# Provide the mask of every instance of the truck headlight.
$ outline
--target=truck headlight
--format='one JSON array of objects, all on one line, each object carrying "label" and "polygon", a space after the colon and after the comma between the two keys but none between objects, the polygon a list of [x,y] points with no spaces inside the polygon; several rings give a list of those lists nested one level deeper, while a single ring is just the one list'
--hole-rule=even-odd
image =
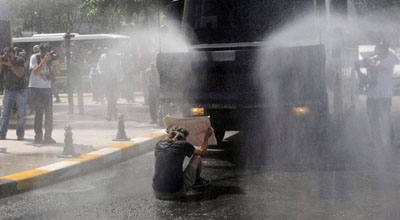
[{"label": "truck headlight", "polygon": [[294,107],[293,106],[292,111],[295,116],[302,116],[306,115],[310,113],[310,108],[306,106],[302,107]]},{"label": "truck headlight", "polygon": [[191,114],[195,116],[203,116],[205,111],[204,112],[204,108],[191,108],[190,111]]}]

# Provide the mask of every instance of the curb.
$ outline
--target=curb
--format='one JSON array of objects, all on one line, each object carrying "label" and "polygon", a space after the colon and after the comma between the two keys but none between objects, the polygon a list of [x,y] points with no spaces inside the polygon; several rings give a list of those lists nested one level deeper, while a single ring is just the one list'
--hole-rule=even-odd
[{"label": "curb", "polygon": [[131,139],[134,142],[128,142],[118,143],[93,152],[52,164],[38,168],[24,171],[0,177],[0,198],[10,196],[18,193],[56,183],[70,178],[89,173],[90,172],[140,155],[151,151],[154,147],[157,141],[165,138],[165,133],[157,132]]}]

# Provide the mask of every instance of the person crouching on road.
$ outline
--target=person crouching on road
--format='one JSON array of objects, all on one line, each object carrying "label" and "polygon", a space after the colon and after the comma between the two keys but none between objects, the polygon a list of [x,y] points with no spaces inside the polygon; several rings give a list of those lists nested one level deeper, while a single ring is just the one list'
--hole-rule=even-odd
[{"label": "person crouching on road", "polygon": [[[53,144],[57,142],[51,137],[52,133],[53,125],[53,108],[51,82],[53,77],[55,77],[54,74],[59,74],[59,68],[57,60],[52,58],[51,49],[50,45],[47,43],[42,43],[40,46],[40,52],[31,56],[30,61],[30,68],[31,72],[29,84],[30,92],[31,90],[32,100],[34,104],[35,116],[34,122],[35,140],[35,144]],[[43,138],[42,123],[43,121],[43,112],[45,116],[45,128],[44,141]]]},{"label": "person crouching on road", "polygon": [[[155,172],[153,178],[153,187],[155,198],[163,200],[174,200],[183,197],[189,189],[208,185],[209,181],[201,177],[200,176],[202,168],[202,157],[206,155],[208,141],[209,137],[213,134],[214,130],[209,128],[204,137],[203,143],[202,143],[200,148],[196,148],[185,140],[189,133],[186,129],[178,126],[174,126],[167,128],[168,138],[157,143],[155,149]],[[184,171],[182,171],[183,161],[186,156],[192,158]]]},{"label": "person crouching on road", "polygon": [[26,112],[26,107],[27,95],[24,70],[24,60],[21,58],[16,56],[15,51],[12,47],[6,47],[4,51],[5,55],[0,59],[0,72],[4,80],[3,84],[4,88],[3,95],[3,99],[1,116],[0,139],[2,140],[6,139],[8,128],[10,116],[13,106],[15,105],[17,109],[17,122],[16,126],[17,140],[23,140],[25,132]]}]

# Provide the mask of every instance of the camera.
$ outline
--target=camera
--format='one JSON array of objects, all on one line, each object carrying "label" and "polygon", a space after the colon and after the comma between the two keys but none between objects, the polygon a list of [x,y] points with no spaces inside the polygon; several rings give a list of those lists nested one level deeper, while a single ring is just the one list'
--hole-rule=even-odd
[{"label": "camera", "polygon": [[51,56],[51,60],[58,60],[59,58],[59,57],[55,51],[53,50],[52,50],[49,52]]},{"label": "camera", "polygon": [[51,57],[50,61],[54,60],[58,60],[59,58],[58,54],[50,47],[45,47],[47,48],[43,48],[42,50],[44,53],[42,54],[42,58],[43,58],[45,54],[49,53],[51,56]]},{"label": "camera", "polygon": [[48,80],[53,80],[54,76],[51,66],[51,61],[58,60],[59,58],[58,54],[53,50],[51,50],[47,52],[49,53],[51,58],[50,59],[47,64],[48,65],[50,70],[49,69],[49,73],[45,75],[45,78]]}]

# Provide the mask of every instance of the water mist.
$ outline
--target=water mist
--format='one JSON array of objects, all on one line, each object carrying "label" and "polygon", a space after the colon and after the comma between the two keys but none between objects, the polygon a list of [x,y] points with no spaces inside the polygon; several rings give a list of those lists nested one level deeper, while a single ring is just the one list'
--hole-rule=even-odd
[{"label": "water mist", "polygon": [[[398,195],[392,193],[397,191],[399,175],[392,170],[398,163],[393,159],[396,154],[385,146],[371,148],[368,119],[366,115],[365,97],[356,90],[346,92],[356,100],[354,106],[340,118],[334,116],[337,109],[331,108],[327,109],[329,121],[327,125],[318,117],[311,118],[306,123],[298,124],[299,120],[295,119],[281,108],[266,108],[263,120],[264,124],[260,126],[260,122],[255,126],[257,130],[247,138],[246,146],[253,149],[245,155],[247,166],[261,165],[280,171],[276,174],[281,177],[288,171],[300,171],[307,185],[301,189],[310,197],[326,199],[325,211],[335,213],[339,210],[346,210],[346,215],[350,220],[357,216],[378,216],[378,218],[389,219],[399,214],[393,204]],[[330,15],[329,19],[320,19],[311,12],[309,16],[304,16],[274,32],[265,38],[267,46],[260,50],[254,82],[260,90],[262,101],[270,105],[283,107],[295,103],[297,98],[306,98],[299,93],[316,95],[309,90],[322,89],[311,85],[323,82],[323,89],[307,103],[312,107],[312,100],[316,101],[326,99],[328,104],[334,104],[330,94],[331,84],[335,79],[335,74],[347,74],[349,80],[344,82],[358,84],[358,79],[351,66],[358,58],[357,48],[359,44],[367,44],[386,37],[395,26],[393,22],[384,22],[376,17],[370,20],[356,20],[336,15]],[[320,46],[325,50],[322,57],[315,56],[315,49],[302,53],[301,48]],[[324,81],[313,81],[317,78],[306,76],[318,72],[315,68],[320,68],[323,64],[320,78]],[[356,203],[358,208],[345,208],[343,204]],[[343,60],[343,53],[346,49],[352,55]],[[293,98],[282,93],[283,89],[291,91]],[[317,134],[325,125],[327,129],[324,133]],[[363,196],[374,198],[374,202],[366,200]],[[336,59],[339,52],[342,56],[340,62]],[[320,140],[321,135],[326,135],[326,139]],[[290,80],[284,76],[289,73]],[[319,125],[319,129],[311,130]],[[260,159],[260,154],[264,155],[259,163]],[[371,211],[368,207],[374,207]]]}]

